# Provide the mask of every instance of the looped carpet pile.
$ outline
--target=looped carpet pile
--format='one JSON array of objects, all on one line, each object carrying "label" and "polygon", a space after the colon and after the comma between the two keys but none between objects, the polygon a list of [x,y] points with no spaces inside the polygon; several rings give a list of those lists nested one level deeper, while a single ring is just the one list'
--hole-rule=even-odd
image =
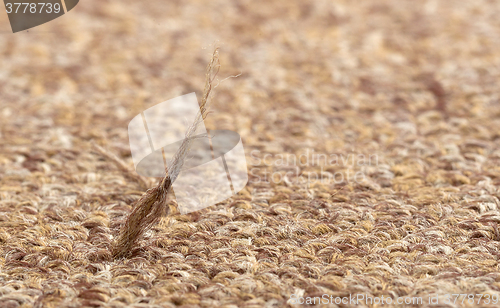
[{"label": "looped carpet pile", "polygon": [[[357,294],[378,297],[423,297],[423,303],[406,307],[428,307],[428,297],[439,295],[439,307],[497,307],[491,301],[444,303],[445,293],[500,295],[499,245],[500,199],[500,39],[500,7],[493,1],[296,1],[144,1],[86,0],[64,16],[32,30],[13,34],[6,27],[0,35],[0,307],[273,307],[294,306],[290,296],[314,297],[325,294],[342,297]],[[132,166],[126,127],[131,118],[152,105],[191,92],[202,94],[205,68],[215,44],[220,46],[221,78],[241,73],[240,77],[223,80],[216,90],[212,112],[205,121],[208,128],[236,130],[243,138],[250,176],[249,184],[236,196],[209,208],[182,216],[175,210],[175,201],[170,201],[171,213],[145,234],[129,258],[113,260],[110,248],[122,223],[145,190],[107,159],[91,149],[92,140]],[[279,158],[285,154],[303,157],[293,165],[283,165]],[[307,161],[313,151],[329,161]],[[329,307],[350,307],[354,305],[329,303]],[[358,307],[383,307],[363,302]],[[328,181],[305,181],[326,176]],[[351,162],[340,158],[355,157]]]}]

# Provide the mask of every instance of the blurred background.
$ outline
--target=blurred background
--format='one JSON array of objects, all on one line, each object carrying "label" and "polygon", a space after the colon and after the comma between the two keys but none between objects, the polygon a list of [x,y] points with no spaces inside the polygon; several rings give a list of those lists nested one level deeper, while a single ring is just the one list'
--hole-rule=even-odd
[{"label": "blurred background", "polygon": [[[331,147],[342,146],[342,141],[361,142],[363,124],[377,128],[374,122],[363,122],[362,117],[378,115],[390,122],[407,120],[409,116],[433,109],[466,118],[487,117],[498,113],[499,43],[500,20],[496,18],[500,5],[495,1],[310,1],[212,1],[208,3],[201,1],[98,1],[86,0],[62,17],[28,31],[11,34],[6,13],[1,14],[0,50],[1,58],[0,106],[2,145],[27,143],[34,146],[58,140],[67,145],[94,138],[109,142],[125,155],[128,150],[126,128],[129,120],[145,108],[174,97],[194,91],[201,96],[205,67],[216,44],[221,47],[221,79],[242,73],[240,77],[227,79],[218,86],[211,123],[215,126],[239,131],[248,142],[271,141],[279,147],[295,144],[301,146],[337,140]],[[377,139],[380,132],[372,131],[368,137]],[[343,130],[350,117],[354,123]],[[387,131],[382,134],[390,136],[397,132]],[[347,112],[338,118],[340,109]]]}]

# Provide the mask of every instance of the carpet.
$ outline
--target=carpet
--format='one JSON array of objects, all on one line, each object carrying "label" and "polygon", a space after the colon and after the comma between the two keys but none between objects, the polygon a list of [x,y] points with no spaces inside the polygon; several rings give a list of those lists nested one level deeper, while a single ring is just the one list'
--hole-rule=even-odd
[{"label": "carpet", "polygon": [[[500,7],[493,1],[299,1],[169,1],[89,0],[80,2],[71,12],[37,28],[13,34],[8,27],[0,31],[0,307],[283,307],[497,307],[500,293],[499,245],[500,200],[500,41],[498,37]],[[121,224],[146,189],[90,145],[95,142],[133,168],[127,133],[128,122],[143,110],[177,96],[193,92],[202,97],[205,68],[215,47],[220,46],[220,74],[206,128],[232,130],[242,135],[250,181],[237,195],[200,211],[180,215],[174,199],[169,202],[170,213],[146,233],[128,258],[114,259],[110,250]],[[147,179],[151,188],[157,180]],[[0,19],[5,25],[6,13]]]}]

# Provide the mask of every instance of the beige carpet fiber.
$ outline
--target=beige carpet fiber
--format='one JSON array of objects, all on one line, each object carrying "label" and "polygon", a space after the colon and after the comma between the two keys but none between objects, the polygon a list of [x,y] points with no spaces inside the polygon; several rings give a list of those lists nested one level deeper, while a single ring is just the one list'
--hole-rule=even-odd
[{"label": "beige carpet fiber", "polygon": [[[500,5],[495,1],[407,1],[322,1],[171,1],[85,0],[66,15],[30,31],[12,34],[7,26],[0,34],[0,307],[272,307],[295,306],[289,297],[344,296],[359,294],[383,298],[422,297],[422,304],[413,303],[406,307],[427,307],[429,297],[439,296],[439,307],[497,307],[483,299],[500,295],[499,245],[500,199]],[[129,258],[114,260],[109,249],[123,220],[145,190],[112,162],[90,148],[92,139],[133,167],[127,136],[127,123],[140,112],[165,100],[192,92],[202,95],[205,69],[215,44],[220,46],[221,64],[220,81],[206,127],[233,130],[242,136],[251,181],[237,196],[197,212],[180,215],[171,201],[173,212],[147,233]],[[446,294],[476,294],[474,304],[467,300],[445,303]],[[285,154],[301,159],[286,167],[281,159]],[[394,307],[403,305],[361,303],[357,307]],[[329,303],[330,307],[352,307],[356,305]],[[306,182],[322,174],[327,180]]]}]

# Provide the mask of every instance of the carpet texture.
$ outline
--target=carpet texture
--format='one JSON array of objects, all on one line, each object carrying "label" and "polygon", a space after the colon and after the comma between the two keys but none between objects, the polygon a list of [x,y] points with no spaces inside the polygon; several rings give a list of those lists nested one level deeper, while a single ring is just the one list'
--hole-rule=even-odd
[{"label": "carpet texture", "polygon": [[[12,34],[7,27],[0,35],[0,307],[299,307],[291,297],[366,295],[393,299],[419,297],[424,301],[410,304],[328,303],[328,307],[498,307],[483,298],[500,296],[499,241],[500,199],[500,6],[494,0],[457,1],[245,1],[145,1],[82,0],[69,14],[27,32]],[[180,216],[174,200],[169,203],[172,213],[146,233],[130,258],[113,260],[110,249],[120,226],[145,189],[107,158],[91,149],[92,140],[133,167],[126,126],[135,115],[157,103],[195,91],[200,99],[203,90],[205,69],[215,45],[220,46],[221,69],[212,110],[206,121],[207,128],[236,130],[242,137],[249,170],[249,184],[233,198],[199,211]],[[445,295],[476,294],[474,304],[466,299],[446,302]],[[429,298],[437,296],[439,304],[429,304]]]}]

